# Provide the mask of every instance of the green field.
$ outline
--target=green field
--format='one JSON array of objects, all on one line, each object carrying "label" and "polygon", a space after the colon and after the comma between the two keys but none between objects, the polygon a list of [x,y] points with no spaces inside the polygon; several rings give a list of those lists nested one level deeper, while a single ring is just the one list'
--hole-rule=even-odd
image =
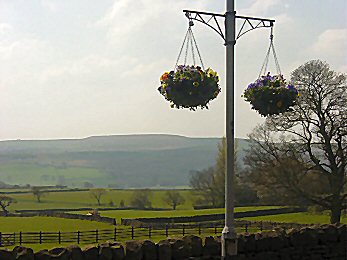
[{"label": "green field", "polygon": [[[270,215],[266,216],[254,217],[243,218],[241,219],[252,221],[263,221],[280,222],[289,223],[310,224],[328,224],[330,223],[329,219],[330,219],[329,213],[325,212],[321,214],[316,214],[305,212],[301,212],[303,213],[292,213],[276,215]],[[341,221],[341,223],[347,224],[347,216],[342,214]]]},{"label": "green field", "polygon": [[68,182],[72,186],[83,187],[83,182],[86,181],[93,183],[97,180],[105,174],[94,168],[80,167],[61,167],[61,168],[50,166],[45,166],[33,163],[7,163],[0,165],[0,176],[1,180],[9,184],[19,184],[24,185],[28,183],[38,185],[54,185],[58,184],[63,185]]},{"label": "green field", "polygon": [[[42,198],[42,202],[38,203],[35,198],[31,193],[17,194],[11,194],[9,195],[17,200],[17,203],[13,204],[9,207],[9,210],[30,209],[43,209],[66,208],[98,207],[96,200],[91,197],[89,191],[82,191],[76,192],[73,191],[69,192],[50,192],[46,194],[46,196]],[[102,198],[101,201],[102,205],[99,207],[109,207],[110,200],[114,203],[115,207],[119,206],[121,200],[124,200],[125,206],[129,206],[131,197],[133,193],[133,190],[114,190],[110,189]],[[152,207],[157,208],[170,208],[170,206],[163,201],[163,196],[166,191],[162,190],[153,190],[151,198]],[[189,190],[181,190],[180,193],[185,199],[185,204],[177,206],[177,209],[192,209],[193,202],[194,198]]]},{"label": "green field", "polygon": [[[161,211],[139,210],[121,210],[101,211],[99,212],[101,216],[109,217],[117,219],[117,223],[120,223],[121,218],[140,218],[138,217],[144,218],[167,217],[193,216],[199,215],[220,214],[225,212],[224,208],[217,209],[212,209],[192,210],[194,209],[186,210],[169,210]],[[253,206],[251,207],[236,207],[234,212],[242,212],[258,210],[267,209],[280,208],[276,206]],[[78,214],[85,214],[89,212],[83,211]],[[70,212],[72,213],[76,213],[78,212]]]},{"label": "green field", "polygon": [[77,231],[101,229],[108,229],[112,228],[112,225],[95,221],[81,220],[67,219],[51,217],[0,217],[0,232],[6,233],[7,232],[35,232],[39,231],[52,232],[56,232],[60,231],[62,232],[73,231]]}]

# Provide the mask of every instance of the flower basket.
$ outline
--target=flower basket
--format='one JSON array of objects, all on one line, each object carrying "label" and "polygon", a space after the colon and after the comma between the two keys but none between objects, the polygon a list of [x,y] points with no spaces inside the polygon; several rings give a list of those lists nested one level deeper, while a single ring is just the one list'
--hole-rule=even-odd
[{"label": "flower basket", "polygon": [[158,90],[165,98],[167,100],[171,102],[171,107],[180,108],[187,108],[194,110],[199,107],[204,108],[208,108],[208,103],[217,97],[221,90],[219,86],[219,78],[216,72],[211,69],[203,70],[199,66],[179,65],[175,71],[166,72],[160,77],[161,85]]},{"label": "flower basket", "polygon": [[277,75],[271,76],[269,72],[267,75],[260,78],[253,83],[249,84],[247,89],[244,91],[243,96],[247,102],[250,102],[252,106],[252,109],[257,110],[261,115],[266,116],[274,115],[289,111],[294,104],[299,94],[297,89],[292,85],[286,84],[285,80],[282,75]]}]

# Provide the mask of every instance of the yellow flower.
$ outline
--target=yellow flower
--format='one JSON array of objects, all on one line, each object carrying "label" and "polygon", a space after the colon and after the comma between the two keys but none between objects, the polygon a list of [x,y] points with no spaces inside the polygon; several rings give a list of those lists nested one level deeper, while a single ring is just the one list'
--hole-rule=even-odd
[{"label": "yellow flower", "polygon": [[211,77],[217,77],[217,72],[213,71],[211,68],[207,68],[209,69],[205,72]]},{"label": "yellow flower", "polygon": [[194,87],[198,87],[199,85],[199,83],[198,82],[194,82],[193,85]]}]

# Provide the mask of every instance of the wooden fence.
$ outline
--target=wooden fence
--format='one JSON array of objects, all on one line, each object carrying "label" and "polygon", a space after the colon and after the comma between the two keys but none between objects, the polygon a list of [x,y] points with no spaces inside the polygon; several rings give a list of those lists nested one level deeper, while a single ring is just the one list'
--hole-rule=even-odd
[{"label": "wooden fence", "polygon": [[[122,241],[138,239],[163,239],[172,236],[197,235],[220,235],[225,225],[219,224],[215,224],[210,226],[202,225],[188,225],[184,224],[180,225],[166,225],[165,228],[161,228],[149,226],[145,227],[123,226],[116,226],[112,229],[97,230],[69,232],[41,232],[28,232],[0,233],[0,246],[7,246],[27,244],[41,244],[50,243],[54,244],[69,243],[79,244],[96,243],[104,242],[108,240],[117,241]],[[261,222],[255,223],[249,222],[237,227],[237,232],[251,233],[264,230],[270,230],[274,228],[275,224],[264,224]]]}]

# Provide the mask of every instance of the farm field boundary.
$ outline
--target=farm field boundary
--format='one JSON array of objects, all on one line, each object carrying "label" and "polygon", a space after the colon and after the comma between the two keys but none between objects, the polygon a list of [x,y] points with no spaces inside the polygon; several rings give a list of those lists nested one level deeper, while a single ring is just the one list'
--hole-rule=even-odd
[{"label": "farm field boundary", "polygon": [[[133,218],[135,219],[123,218],[122,217],[120,225],[139,226],[154,223],[158,224],[173,223],[196,223],[203,222],[220,221],[224,219],[224,214],[209,214],[207,215],[201,215],[181,217],[171,217],[149,218]],[[71,219],[75,219],[95,221],[116,225],[116,218],[100,216],[92,216],[84,214],[67,213],[53,210],[41,210],[37,211],[25,211],[18,214],[11,214],[8,216],[27,217],[40,216],[55,217]],[[299,208],[280,208],[278,209],[270,209],[258,210],[242,212],[234,212],[234,218],[254,217],[281,214],[302,212],[306,210]]]},{"label": "farm field boundary", "polygon": [[[170,217],[148,218],[137,218],[131,219],[121,218],[121,225],[132,225],[141,223],[145,224],[146,223],[155,223],[159,224],[166,223],[192,223],[203,222],[223,220],[225,217],[224,213],[220,214],[198,215],[197,216],[175,217]],[[303,208],[281,208],[277,209],[270,209],[258,210],[242,212],[234,212],[234,218],[255,217],[260,216],[273,215],[290,213],[294,213],[303,212],[307,210]]]}]

